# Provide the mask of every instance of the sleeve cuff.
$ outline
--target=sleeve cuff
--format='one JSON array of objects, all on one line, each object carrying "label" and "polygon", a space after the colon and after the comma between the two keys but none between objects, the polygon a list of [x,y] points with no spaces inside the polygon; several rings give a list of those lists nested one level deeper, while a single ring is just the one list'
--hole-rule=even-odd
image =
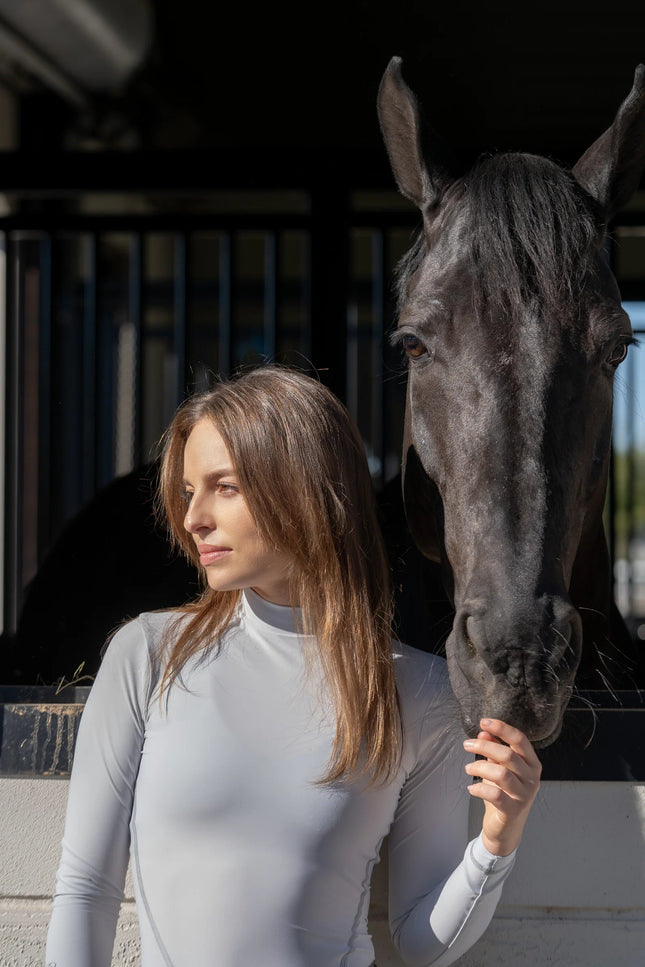
[{"label": "sleeve cuff", "polygon": [[483,843],[481,832],[478,837],[471,842],[470,847],[470,853],[473,863],[479,868],[481,872],[487,874],[503,872],[514,864],[517,850],[505,856],[498,856],[490,852]]}]

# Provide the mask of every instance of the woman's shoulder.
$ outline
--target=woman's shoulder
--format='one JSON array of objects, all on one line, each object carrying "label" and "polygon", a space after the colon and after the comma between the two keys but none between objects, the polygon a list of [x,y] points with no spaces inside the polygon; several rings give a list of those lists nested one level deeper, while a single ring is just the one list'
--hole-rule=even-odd
[{"label": "woman's shoulder", "polygon": [[401,693],[410,690],[416,695],[420,690],[424,692],[430,691],[443,690],[450,687],[446,660],[442,656],[424,651],[396,640],[393,649],[395,674],[398,688]]},{"label": "woman's shoulder", "polygon": [[426,744],[435,745],[440,737],[456,735],[460,733],[460,722],[456,701],[449,679],[447,662],[442,656],[424,652],[412,646],[395,641],[394,654],[395,674],[402,722],[405,733],[419,752]]},{"label": "woman's shoulder", "polygon": [[141,613],[135,621],[138,621],[143,631],[147,636],[158,640],[167,632],[182,625],[189,617],[185,611],[173,609],[171,610],[162,610],[146,612]]},{"label": "woman's shoulder", "polygon": [[186,618],[182,612],[174,610],[141,612],[138,616],[123,621],[108,640],[102,652],[101,668],[120,668],[134,673],[153,672],[159,663],[162,643],[175,624],[179,624]]},{"label": "woman's shoulder", "polygon": [[185,616],[178,610],[161,610],[159,611],[143,612],[134,617],[125,619],[111,634],[104,650],[106,654],[110,651],[119,651],[123,653],[135,652],[145,644],[149,646],[157,643],[172,626],[173,622],[180,621]]}]

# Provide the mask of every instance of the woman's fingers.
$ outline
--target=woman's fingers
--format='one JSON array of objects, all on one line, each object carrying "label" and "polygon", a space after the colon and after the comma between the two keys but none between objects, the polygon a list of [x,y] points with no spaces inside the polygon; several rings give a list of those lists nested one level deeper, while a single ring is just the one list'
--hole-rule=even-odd
[{"label": "woman's fingers", "polygon": [[492,719],[482,719],[481,728],[511,748],[518,754],[522,756],[529,765],[537,768],[541,768],[540,762],[531,743],[522,731],[500,720]]},{"label": "woman's fingers", "polygon": [[525,785],[520,777],[514,773],[511,769],[497,763],[486,760],[479,760],[466,765],[466,771],[470,776],[478,778],[487,783],[496,785],[501,791],[515,800],[522,801],[526,798],[525,791]]},{"label": "woman's fingers", "polygon": [[521,731],[499,720],[484,718],[481,722],[481,730],[476,739],[465,740],[464,748],[480,757],[466,765],[466,773],[481,781],[467,787],[471,795],[484,801],[485,809],[483,831],[485,844],[492,852],[502,855],[511,851],[519,842],[525,822],[538,790],[541,771],[541,764],[530,742]]},{"label": "woman's fingers", "polygon": [[[497,720],[482,720],[482,725],[487,722],[487,728],[482,730],[476,739],[466,740],[463,746],[469,751],[483,758],[489,762],[503,766],[523,781],[531,785],[538,781],[541,773],[542,766],[531,744],[524,734],[517,729]],[[470,774],[494,780],[494,775],[475,771]],[[480,760],[473,765],[482,765]]]},{"label": "woman's fingers", "polygon": [[468,764],[466,771],[471,775],[486,780],[499,783],[516,798],[521,798],[525,791],[529,791],[539,779],[539,769],[535,769],[527,764],[523,758],[519,756],[510,749],[491,742],[479,742],[475,748],[468,749],[476,754],[483,757]]}]

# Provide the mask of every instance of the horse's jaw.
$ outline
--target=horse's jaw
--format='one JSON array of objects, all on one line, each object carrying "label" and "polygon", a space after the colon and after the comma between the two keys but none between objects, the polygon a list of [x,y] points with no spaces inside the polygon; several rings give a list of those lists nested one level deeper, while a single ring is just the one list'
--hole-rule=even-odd
[{"label": "horse's jaw", "polygon": [[403,499],[407,524],[415,544],[424,556],[435,563],[445,563],[441,526],[436,517],[441,518],[440,501],[435,484],[426,474],[415,448],[407,434],[407,416],[406,418],[406,433],[403,446],[402,477]]}]

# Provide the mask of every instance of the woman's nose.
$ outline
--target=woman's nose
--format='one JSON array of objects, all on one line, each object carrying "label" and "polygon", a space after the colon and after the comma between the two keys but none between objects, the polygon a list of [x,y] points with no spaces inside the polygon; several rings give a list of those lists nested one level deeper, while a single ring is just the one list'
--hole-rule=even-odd
[{"label": "woman's nose", "polygon": [[193,533],[194,529],[193,520],[190,508],[186,511],[183,524],[187,532]]},{"label": "woman's nose", "polygon": [[212,515],[208,512],[208,508],[204,506],[204,502],[193,495],[191,499],[184,518],[184,528],[190,533],[196,533],[202,529],[214,530],[215,524]]}]

